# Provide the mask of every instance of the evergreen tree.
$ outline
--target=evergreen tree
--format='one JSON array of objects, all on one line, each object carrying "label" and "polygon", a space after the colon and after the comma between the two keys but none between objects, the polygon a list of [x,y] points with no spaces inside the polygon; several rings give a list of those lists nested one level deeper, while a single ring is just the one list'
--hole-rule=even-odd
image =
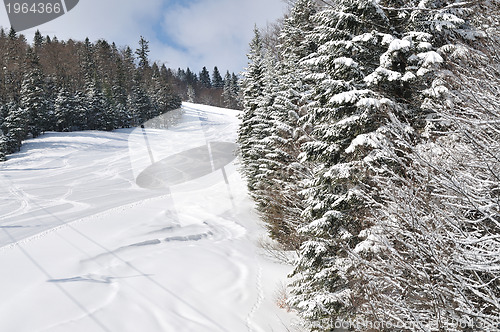
[{"label": "evergreen tree", "polygon": [[6,105],[7,109],[7,115],[4,121],[3,125],[6,131],[5,135],[7,138],[7,147],[8,153],[18,152],[20,149],[22,141],[27,137],[29,131],[30,115],[28,111],[20,107],[16,102],[12,101]]},{"label": "evergreen tree", "polygon": [[149,68],[149,62],[148,55],[150,51],[149,48],[149,43],[145,38],[141,36],[139,42],[139,47],[135,52],[138,58],[139,62],[139,70],[144,71]]},{"label": "evergreen tree", "polygon": [[36,51],[40,49],[42,47],[44,39],[39,30],[37,29],[34,36],[33,45]]},{"label": "evergreen tree", "polygon": [[151,118],[152,109],[152,105],[151,100],[142,85],[138,79],[136,79],[134,84],[133,91],[129,100],[129,106],[132,112],[134,126],[141,124]]},{"label": "evergreen tree", "polygon": [[281,58],[274,68],[265,71],[272,71],[270,81],[267,85],[274,85],[270,92],[264,94],[272,96],[268,106],[263,110],[263,117],[267,115],[269,125],[263,138],[266,143],[265,149],[260,153],[261,157],[259,163],[260,174],[254,195],[258,203],[258,207],[263,219],[268,225],[272,237],[278,240],[288,248],[298,249],[300,242],[297,232],[299,227],[303,222],[302,212],[304,208],[304,197],[300,194],[305,179],[311,177],[311,172],[306,163],[300,161],[301,145],[308,140],[307,134],[302,125],[307,114],[307,106],[310,96],[310,88],[306,83],[307,72],[300,64],[299,60],[315,51],[315,44],[308,41],[305,36],[312,31],[313,25],[311,20],[316,8],[311,0],[299,0],[288,17],[284,21],[279,39],[280,43]]},{"label": "evergreen tree", "polygon": [[4,104],[0,104],[0,162],[6,160],[7,158],[6,157],[9,152],[8,151],[7,137],[4,134],[5,127],[4,126],[4,112],[6,112],[6,108]]},{"label": "evergreen tree", "polygon": [[89,38],[85,38],[84,45],[82,51],[82,67],[84,75],[86,81],[93,80],[97,79],[96,68],[94,57],[94,45],[90,42]]},{"label": "evergreen tree", "polygon": [[255,118],[257,109],[264,96],[264,72],[265,68],[264,59],[264,53],[261,35],[256,26],[254,29],[254,36],[250,45],[250,51],[247,56],[249,61],[246,72],[243,73],[244,77],[242,81],[243,89],[243,112],[241,116],[242,123],[238,132],[238,140],[240,147],[240,152],[244,165],[243,172],[248,181],[247,185],[251,192],[255,189],[254,184],[257,173],[257,169],[251,165],[260,157],[254,153],[254,146],[257,139],[254,126],[258,123]]},{"label": "evergreen tree", "polygon": [[233,104],[234,104],[233,100],[232,89],[232,82],[230,74],[228,70],[224,78],[224,84],[223,91],[222,95],[224,103],[224,106],[228,108],[233,108]]},{"label": "evergreen tree", "polygon": [[72,97],[67,90],[63,86],[59,92],[55,102],[55,111],[56,127],[57,131],[67,132],[72,130],[75,125],[75,105],[74,101]]},{"label": "evergreen tree", "polygon": [[[318,50],[300,61],[313,73],[308,75],[315,87],[309,107],[306,126],[312,128],[309,141],[302,144],[303,159],[315,166],[311,181],[307,181],[304,217],[311,221],[299,231],[307,240],[302,246],[294,274],[293,293],[289,303],[300,309],[303,316],[308,319],[312,330],[333,330],[336,321],[354,317],[362,297],[356,293],[361,288],[358,284],[358,272],[350,254],[356,249],[361,254],[368,229],[372,226],[367,216],[375,212],[373,202],[379,199],[377,188],[380,184],[373,181],[376,174],[380,174],[395,165],[385,152],[383,142],[392,141],[392,146],[402,154],[398,157],[404,161],[405,150],[389,132],[388,128],[393,122],[401,123],[413,141],[418,141],[417,133],[422,132],[427,111],[423,108],[422,90],[429,87],[435,69],[443,60],[431,43],[437,40],[424,28],[429,25],[423,20],[415,23],[415,13],[405,13],[403,8],[394,8],[389,11],[377,1],[345,1],[334,2],[314,16],[315,28],[308,36],[309,43],[300,44],[306,46],[319,41]],[[434,2],[431,11],[414,9],[418,12],[432,12],[440,6]],[[395,172],[403,172],[397,166]]]},{"label": "evergreen tree", "polygon": [[192,72],[189,67],[188,67],[185,72],[185,79],[187,83],[192,85],[196,83],[198,80],[198,79],[195,73]]},{"label": "evergreen tree", "polygon": [[30,50],[27,56],[28,59],[27,70],[22,83],[21,92],[20,107],[24,108],[29,115],[30,122],[29,124],[28,133],[31,133],[33,137],[37,137],[41,132],[46,130],[44,124],[46,124],[48,115],[45,91],[44,90],[44,86],[43,75],[40,67],[38,55]]},{"label": "evergreen tree", "polygon": [[3,133],[0,133],[0,162],[8,160],[7,159],[8,149],[7,138]]},{"label": "evergreen tree", "polygon": [[241,105],[240,104],[240,90],[239,79],[236,74],[232,73],[231,78],[231,93],[232,97],[235,102],[235,108],[239,109]]},{"label": "evergreen tree", "polygon": [[90,81],[87,85],[86,93],[85,98],[87,109],[87,125],[88,129],[93,130],[112,130],[113,128],[112,118],[110,115],[110,106],[105,96],[102,91],[97,85],[94,81]]},{"label": "evergreen tree", "polygon": [[88,122],[88,116],[89,116],[87,107],[87,101],[86,94],[81,91],[77,91],[73,96],[74,108],[72,112],[74,116],[72,117],[74,122],[74,126],[75,130],[85,130],[89,129]]},{"label": "evergreen tree", "polygon": [[212,86],[212,82],[210,78],[210,74],[205,66],[204,68],[203,66],[202,70],[199,75],[199,80],[202,86],[206,87],[207,88],[211,88]]},{"label": "evergreen tree", "polygon": [[212,87],[216,88],[217,89],[221,89],[224,87],[224,83],[221,75],[217,67],[218,66],[215,66],[212,73]]}]

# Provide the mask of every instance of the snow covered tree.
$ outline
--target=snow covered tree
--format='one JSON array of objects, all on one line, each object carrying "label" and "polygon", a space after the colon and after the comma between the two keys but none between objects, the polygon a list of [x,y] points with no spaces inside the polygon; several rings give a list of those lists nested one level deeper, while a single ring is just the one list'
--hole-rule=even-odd
[{"label": "snow covered tree", "polygon": [[[498,66],[500,59],[495,51],[499,46],[498,4],[482,1],[469,8],[461,4],[436,9],[419,18],[424,26],[444,26],[448,29],[433,30],[434,40],[444,44],[437,50],[444,59],[446,66],[423,93],[426,98],[423,107],[434,110],[433,120],[424,133],[431,139],[416,145],[402,124],[394,123],[390,131],[406,148],[405,162],[389,144],[387,153],[398,166],[406,169],[406,173],[395,172],[393,167],[374,179],[386,183],[377,193],[385,199],[374,203],[379,207],[371,218],[374,225],[365,235],[369,240],[352,252],[359,267],[358,274],[367,303],[359,309],[369,321],[390,323],[400,331],[495,331],[500,325],[499,283],[500,227],[500,214],[498,194],[500,166],[499,145],[500,140],[498,92],[497,87],[499,83]],[[489,30],[485,32],[475,30],[470,22],[478,22]],[[445,15],[453,21],[447,23],[442,20]],[[411,160],[411,168],[407,167],[407,160]]]},{"label": "snow covered tree", "polygon": [[231,74],[227,70],[224,80],[224,85],[222,95],[224,106],[228,108],[235,109],[239,109],[239,90],[238,79],[235,73]]},{"label": "snow covered tree", "polygon": [[195,91],[192,85],[188,85],[188,89],[187,94],[188,98],[188,102],[194,102],[196,95]]},{"label": "snow covered tree", "polygon": [[77,91],[73,96],[74,107],[72,111],[73,113],[73,121],[75,130],[85,130],[89,129],[88,124],[88,117],[89,115],[87,109],[87,100],[85,92]]},{"label": "snow covered tree", "polygon": [[231,92],[232,96],[235,101],[236,106],[233,108],[240,109],[241,105],[240,94],[240,81],[238,77],[235,73],[232,73],[231,76]]},{"label": "snow covered tree", "polygon": [[41,132],[47,129],[43,126],[47,121],[46,119],[48,115],[46,101],[46,97],[44,89],[44,84],[43,75],[40,67],[38,55],[30,50],[27,56],[27,71],[24,77],[21,88],[21,92],[20,107],[24,108],[29,115],[30,121],[28,131],[33,137],[37,137]]},{"label": "snow covered tree", "polygon": [[263,45],[259,30],[255,26],[254,31],[254,36],[250,44],[250,51],[247,56],[249,61],[247,69],[243,74],[242,87],[243,85],[243,112],[241,116],[242,123],[238,132],[238,139],[243,166],[243,172],[249,182],[247,184],[251,192],[255,189],[255,179],[258,171],[258,167],[250,166],[261,157],[255,153],[254,146],[259,139],[255,132],[255,125],[259,123],[256,117],[256,110],[261,102],[264,95],[264,74],[265,70]]},{"label": "snow covered tree", "polygon": [[258,203],[258,208],[264,221],[268,224],[271,236],[288,248],[298,249],[300,242],[297,231],[304,220],[302,213],[304,206],[304,198],[301,193],[304,180],[311,176],[311,171],[299,158],[301,151],[301,144],[308,140],[306,131],[303,127],[309,101],[310,88],[306,82],[307,73],[299,63],[300,59],[315,51],[315,44],[308,41],[305,36],[311,32],[314,26],[311,20],[316,8],[312,1],[299,0],[284,22],[279,40],[280,61],[276,63],[272,69],[266,69],[266,77],[273,76],[272,80],[268,79],[265,85],[273,87],[264,92],[268,100],[267,107],[256,110],[262,113],[261,117],[267,117],[268,127],[262,137],[265,146],[260,153],[259,166],[259,175],[253,195]]},{"label": "snow covered tree", "polygon": [[8,149],[7,138],[3,133],[0,133],[0,162],[8,160],[7,159]]},{"label": "snow covered tree", "polygon": [[224,78],[224,84],[223,91],[222,95],[225,107],[230,108],[232,108],[232,103],[231,84],[231,76],[229,72],[230,71],[227,71]]},{"label": "snow covered tree", "polygon": [[131,96],[129,100],[129,106],[132,113],[133,121],[133,126],[136,126],[142,123],[151,118],[152,110],[152,104],[151,100],[149,96],[146,92],[139,79],[137,77],[134,83],[133,90]]},{"label": "snow covered tree", "polygon": [[[311,129],[310,140],[302,144],[303,159],[314,165],[314,172],[304,192],[307,199],[303,217],[311,221],[299,231],[307,240],[302,246],[299,259],[294,273],[293,294],[289,302],[301,311],[302,316],[309,320],[311,330],[330,330],[338,320],[356,317],[360,299],[357,293],[357,269],[349,253],[366,239],[364,235],[373,223],[368,217],[374,213],[374,202],[379,199],[377,194],[380,184],[372,180],[387,167],[396,166],[395,172],[403,172],[384,151],[383,142],[394,139],[387,128],[393,122],[402,123],[414,141],[425,125],[425,118],[430,111],[421,107],[424,101],[422,90],[429,88],[437,68],[443,60],[432,43],[436,41],[427,25],[421,23],[422,17],[414,13],[428,10],[415,8],[416,12],[412,12],[413,4],[400,2],[350,1],[334,1],[313,17],[317,26],[308,36],[310,43],[319,42],[317,51],[302,59],[302,63],[310,68],[311,73],[308,77],[316,88],[310,97],[314,100],[309,106],[307,122]],[[404,156],[405,151],[394,142],[393,146]]]},{"label": "snow covered tree", "polygon": [[67,132],[73,130],[75,123],[75,105],[73,97],[69,93],[66,88],[62,87],[59,92],[55,102],[55,111],[56,127],[57,131]]},{"label": "snow covered tree", "polygon": [[7,138],[4,134],[5,127],[4,126],[4,117],[6,113],[6,109],[5,105],[1,104],[0,105],[0,162],[7,160],[6,155],[9,153],[8,148],[7,142]]},{"label": "snow covered tree", "polygon": [[7,145],[8,153],[18,152],[20,149],[22,141],[27,137],[29,130],[30,116],[29,112],[25,109],[20,107],[16,102],[12,101],[6,105],[7,111],[7,115],[4,121],[3,126],[6,131],[5,135],[7,138]]},{"label": "snow covered tree", "polygon": [[107,99],[101,90],[94,81],[90,81],[87,86],[86,92],[87,118],[87,125],[88,129],[93,130],[112,130],[114,126],[113,122],[114,120],[111,113],[111,108]]}]

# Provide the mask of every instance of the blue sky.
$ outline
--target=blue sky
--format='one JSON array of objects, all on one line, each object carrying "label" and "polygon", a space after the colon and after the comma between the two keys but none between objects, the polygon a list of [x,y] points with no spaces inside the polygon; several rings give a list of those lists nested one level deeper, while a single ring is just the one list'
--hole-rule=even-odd
[{"label": "blue sky", "polygon": [[[88,37],[93,41],[101,38],[116,42],[118,46],[129,45],[135,48],[141,35],[150,41],[150,58],[166,64],[170,68],[189,67],[197,73],[204,65],[211,71],[216,64],[221,71],[229,70],[238,73],[246,67],[246,55],[249,43],[253,35],[253,26],[265,27],[268,22],[272,22],[283,15],[287,5],[281,0],[103,0],[80,0],[79,4],[71,11],[57,19],[37,27],[44,35],[56,36],[60,39],[72,38],[78,40]],[[0,7],[0,25],[8,29],[9,25],[5,7]],[[22,32],[31,41],[36,28]]]}]

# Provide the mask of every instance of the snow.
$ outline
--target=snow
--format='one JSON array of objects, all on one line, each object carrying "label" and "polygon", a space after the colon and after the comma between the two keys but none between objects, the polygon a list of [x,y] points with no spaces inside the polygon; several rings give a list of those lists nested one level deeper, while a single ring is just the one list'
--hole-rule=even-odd
[{"label": "snow", "polygon": [[358,135],[355,139],[353,139],[350,145],[345,151],[348,154],[355,152],[356,148],[359,146],[369,146],[375,148],[379,147],[378,138],[377,139],[378,134],[376,133],[370,133],[366,134],[362,134]]},{"label": "snow", "polygon": [[444,62],[443,58],[437,52],[433,51],[428,51],[430,52],[425,52],[417,54],[418,57],[422,60],[423,60],[422,66],[425,67],[429,67],[435,64],[440,64]]},{"label": "snow", "polygon": [[[104,132],[50,133],[24,143],[21,151],[0,165],[0,292],[0,319],[2,331],[30,332],[89,331],[286,331],[296,317],[276,306],[276,290],[292,268],[267,259],[256,243],[265,234],[246,192],[246,186],[236,169],[233,151],[238,123],[236,111],[185,103],[180,123],[168,129],[135,128]],[[155,181],[137,181],[144,175]]]},{"label": "snow", "polygon": [[401,51],[407,51],[410,49],[411,45],[411,40],[405,39],[394,39],[390,44],[387,52],[392,53],[390,52]]},{"label": "snow", "polygon": [[351,90],[339,93],[333,96],[329,101],[333,104],[338,104],[340,105],[348,103],[352,103],[356,101],[362,96],[370,93],[372,91],[365,89],[361,90]]},{"label": "snow", "polygon": [[367,75],[364,79],[365,82],[370,85],[376,85],[378,84],[385,79],[390,82],[400,80],[402,75],[398,72],[387,69],[382,67],[378,67],[374,72],[369,75]]},{"label": "snow", "polygon": [[334,60],[335,68],[348,67],[356,67],[359,65],[351,58],[343,57],[339,57]]}]

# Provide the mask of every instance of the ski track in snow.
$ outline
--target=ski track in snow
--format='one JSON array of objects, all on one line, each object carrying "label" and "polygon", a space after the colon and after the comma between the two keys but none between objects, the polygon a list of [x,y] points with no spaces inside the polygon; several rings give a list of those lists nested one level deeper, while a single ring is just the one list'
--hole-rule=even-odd
[{"label": "ski track in snow", "polygon": [[[220,169],[210,142],[235,142],[238,123],[235,111],[184,103],[182,121],[170,129],[136,128],[105,132],[50,133],[24,143],[22,151],[0,166],[0,265],[3,271],[0,275],[0,314],[1,330],[21,332],[112,331],[173,331],[287,331],[282,322],[290,322],[294,317],[276,307],[268,293],[289,271],[289,267],[271,263],[258,254],[257,241],[264,232],[247,197],[245,186],[232,162]],[[153,162],[164,161],[164,165],[171,166],[166,160],[181,160],[183,164],[175,169],[186,181],[170,186],[151,189],[138,187],[134,179]],[[211,172],[189,175],[190,170],[183,165],[202,164],[212,167]],[[186,157],[183,151],[194,151],[195,155]],[[171,159],[176,153],[183,158]]]}]

